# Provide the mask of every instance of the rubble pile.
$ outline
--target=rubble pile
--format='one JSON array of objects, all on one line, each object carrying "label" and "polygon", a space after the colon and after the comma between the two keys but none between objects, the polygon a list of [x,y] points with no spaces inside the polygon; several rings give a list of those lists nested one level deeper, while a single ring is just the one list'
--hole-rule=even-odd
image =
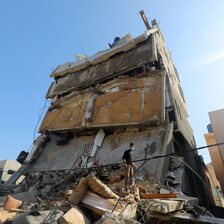
[{"label": "rubble pile", "polygon": [[221,223],[219,219],[215,218],[207,209],[198,206],[199,202],[197,198],[188,197],[168,186],[164,186],[156,180],[154,176],[138,174],[134,177],[134,183],[129,192],[124,190],[124,177],[123,166],[115,166],[99,167],[92,170],[92,173],[86,170],[84,171],[82,176],[78,173],[70,171],[63,171],[47,172],[40,175],[36,187],[32,189],[35,193],[36,197],[35,201],[30,202],[17,200],[12,198],[18,194],[8,196],[1,205],[0,218],[0,223],[10,223],[14,224],[21,223],[57,223],[61,224],[68,223],[84,223],[107,224],[128,223],[132,224],[143,223],[156,223],[161,220],[167,220],[172,221],[189,219],[193,222],[202,217],[210,218],[207,223]]}]

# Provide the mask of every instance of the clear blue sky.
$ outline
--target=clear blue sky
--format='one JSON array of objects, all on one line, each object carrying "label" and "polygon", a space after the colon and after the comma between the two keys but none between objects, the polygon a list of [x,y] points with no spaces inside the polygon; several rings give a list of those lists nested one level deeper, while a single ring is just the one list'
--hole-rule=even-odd
[{"label": "clear blue sky", "polygon": [[[7,159],[15,160],[21,150],[27,150],[33,141],[34,129],[38,120],[38,113],[45,103],[45,95],[52,80],[49,76],[51,70],[68,61],[75,61],[74,53],[85,54],[89,56],[108,47],[107,43],[112,42],[115,36],[123,36],[129,33],[135,37],[145,32],[145,27],[138,12],[143,8],[150,21],[155,18],[158,22],[162,31],[168,48],[179,73],[189,112],[189,121],[194,131],[197,147],[206,145],[203,134],[207,132],[206,126],[209,122],[208,112],[219,109],[224,108],[223,68],[224,60],[224,1],[220,0],[206,1],[195,0],[157,1],[147,0],[143,1],[125,0],[107,1],[41,0],[37,1],[23,0],[0,1],[0,63],[1,83],[0,94],[1,104],[0,117],[1,121],[0,140],[0,160]],[[202,153],[206,163],[210,161],[209,155],[205,149]]]}]

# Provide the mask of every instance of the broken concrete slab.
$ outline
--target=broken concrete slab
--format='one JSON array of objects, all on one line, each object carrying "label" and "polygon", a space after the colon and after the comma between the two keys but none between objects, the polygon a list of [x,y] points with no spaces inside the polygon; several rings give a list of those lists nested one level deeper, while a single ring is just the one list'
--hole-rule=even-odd
[{"label": "broken concrete slab", "polygon": [[169,200],[183,201],[186,207],[187,206],[193,206],[191,207],[195,206],[198,206],[199,204],[199,199],[195,197],[191,197],[186,195],[177,195],[176,198],[170,199]]},{"label": "broken concrete slab", "polygon": [[2,185],[0,189],[3,189],[8,186],[12,186],[26,171],[28,166],[25,164],[23,164],[8,180]]},{"label": "broken concrete slab", "polygon": [[166,214],[171,212],[178,211],[190,206],[198,205],[198,198],[189,197],[180,195],[175,195],[177,196],[176,198],[158,199],[152,199],[148,202],[147,207],[148,207],[150,211],[155,212]]},{"label": "broken concrete slab", "polygon": [[82,177],[79,182],[77,186],[73,192],[72,193],[68,200],[71,203],[75,205],[76,205],[81,201],[84,196],[86,192],[88,187],[87,183],[87,179],[84,177]]},{"label": "broken concrete slab", "polygon": [[9,219],[10,219],[10,220],[15,218],[19,213],[15,212],[4,212],[0,211],[0,223],[2,223]]},{"label": "broken concrete slab", "polygon": [[90,155],[91,157],[95,157],[94,156],[98,147],[101,147],[103,141],[105,136],[105,134],[103,130],[104,129],[100,129],[98,132],[94,141],[94,145],[92,151]]},{"label": "broken concrete slab", "polygon": [[58,224],[91,224],[91,222],[81,210],[76,206],[73,207],[65,214],[58,220]]},{"label": "broken concrete slab", "polygon": [[127,219],[132,219],[134,220],[136,216],[137,207],[137,203],[131,203],[133,204],[128,204],[120,214],[121,216]]},{"label": "broken concrete slab", "polygon": [[114,193],[104,184],[97,178],[94,175],[90,174],[86,177],[88,186],[95,192],[100,195],[110,199],[117,199],[120,197]]},{"label": "broken concrete slab", "polygon": [[179,201],[163,200],[157,199],[153,199],[148,202],[148,209],[153,212],[163,213],[166,214],[171,212],[178,211],[184,208],[184,203],[183,201]]},{"label": "broken concrete slab", "polygon": [[[159,30],[156,28],[152,28],[152,29],[148,31],[144,34],[139,36],[134,39],[132,38],[130,34],[128,34],[121,38],[119,42],[115,47],[102,51],[98,52],[92,56],[82,59],[84,60],[79,60],[75,62],[69,62],[62,65],[60,65],[51,73],[50,77],[57,77],[64,76],[69,73],[76,72],[84,69],[91,65],[95,65],[99,63],[101,63],[107,60],[114,55],[120,52],[120,53],[124,52],[129,51],[134,48],[138,44],[147,40],[150,35]],[[152,58],[155,58],[154,54],[156,53],[152,51]],[[153,62],[156,59],[152,59]]]},{"label": "broken concrete slab", "polygon": [[[100,216],[104,215],[106,211],[112,211],[117,201],[116,199],[109,199],[103,198],[96,194],[88,190],[84,197],[81,201],[83,206],[91,210]],[[127,202],[119,202],[119,204],[117,206],[115,211],[113,211],[117,214],[121,212],[124,209]]]}]

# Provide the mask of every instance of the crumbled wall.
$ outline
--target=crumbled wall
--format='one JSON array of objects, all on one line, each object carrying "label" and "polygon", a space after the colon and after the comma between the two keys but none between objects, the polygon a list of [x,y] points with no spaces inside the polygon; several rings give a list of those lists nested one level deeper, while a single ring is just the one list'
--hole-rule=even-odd
[{"label": "crumbled wall", "polygon": [[[122,156],[125,150],[129,148],[130,141],[135,143],[135,149],[134,154],[135,159],[142,159],[157,155],[161,153],[164,142],[166,131],[166,126],[162,126],[157,128],[148,128],[144,130],[137,128],[129,128],[126,130],[121,129],[117,129],[114,134],[110,134],[106,135],[101,146],[97,150],[94,157],[93,156],[92,161],[98,160],[99,165],[118,163],[122,162]],[[73,168],[79,168],[86,162],[89,155],[93,147],[94,140],[97,135],[82,135],[84,136],[77,137],[77,136],[69,141],[67,145],[61,146],[56,145],[52,140],[46,145],[42,153],[38,159],[31,164],[30,171],[39,170],[53,170],[70,169],[73,165]],[[157,160],[153,160],[148,162],[144,169],[142,169],[142,173],[144,170],[149,173],[156,174],[159,164]],[[141,164],[142,162],[138,164],[137,165]]]},{"label": "crumbled wall", "polygon": [[[98,98],[93,102],[92,117],[87,121],[85,118],[85,111],[88,103],[86,95],[90,93],[86,93],[82,100],[85,102],[80,102],[81,96],[79,96],[79,102],[77,102],[76,96],[69,100],[68,104],[66,106],[66,101],[63,101],[64,106],[53,109],[48,111],[43,121],[39,130],[41,132],[48,130],[48,131],[69,129],[73,129],[76,127],[89,127],[100,126],[120,125],[130,123],[147,123],[160,124],[163,122],[161,115],[165,109],[162,105],[162,98],[164,94],[162,90],[162,75],[157,75],[155,76],[148,76],[141,78],[122,79],[116,80],[117,85],[117,89],[114,89],[114,82],[107,86],[102,85],[103,94],[99,94]],[[97,89],[101,89],[100,85]]]}]

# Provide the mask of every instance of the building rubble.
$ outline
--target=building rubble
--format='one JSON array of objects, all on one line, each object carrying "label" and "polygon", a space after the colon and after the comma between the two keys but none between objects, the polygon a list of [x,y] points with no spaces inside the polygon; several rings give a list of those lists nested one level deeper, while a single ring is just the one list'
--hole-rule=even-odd
[{"label": "building rubble", "polygon": [[[10,210],[7,206],[7,200],[1,205],[2,209],[0,212],[0,223],[57,223],[61,224],[66,223],[93,223],[97,224],[106,223],[157,223],[164,220],[175,221],[190,221],[197,223],[223,223],[223,219],[215,218],[205,207],[200,207],[198,198],[191,197],[184,195],[171,187],[165,186],[157,182],[155,177],[146,175],[136,175],[135,182],[130,192],[123,192],[124,188],[124,183],[123,168],[120,164],[116,166],[100,167],[95,167],[95,169],[82,171],[84,176],[80,177],[79,172],[75,173],[70,171],[51,172],[42,174],[39,178],[38,185],[36,185],[36,197],[32,202],[28,201],[19,201],[14,208],[12,204]],[[121,195],[121,199],[113,213],[112,211],[115,206],[117,201]],[[18,194],[13,194],[14,189],[7,193],[12,195],[16,198]],[[8,211],[3,210],[6,206]],[[151,199],[147,199],[150,195]],[[167,193],[160,193],[162,191]]]},{"label": "building rubble", "polygon": [[[51,104],[46,113],[39,128],[39,135],[29,153],[21,152],[17,159],[22,165],[0,188],[0,223],[57,223],[61,224],[72,223],[93,223],[97,224],[124,223],[223,223],[223,219],[214,216],[214,202],[206,173],[206,167],[201,156],[195,151],[191,151],[196,147],[192,129],[187,119],[188,115],[186,104],[177,71],[173,63],[169,52],[166,47],[164,38],[155,19],[150,26],[142,10],[141,15],[147,28],[145,33],[135,38],[128,34],[121,38],[115,38],[109,49],[101,51],[90,57],[79,55],[80,60],[59,65],[50,75],[54,80],[47,91],[46,98],[50,100]],[[130,192],[125,191],[122,155],[129,146],[130,142],[134,142],[135,146],[134,156],[135,164],[139,167],[134,176],[134,183]],[[20,185],[16,184],[21,175],[26,176]]]}]

